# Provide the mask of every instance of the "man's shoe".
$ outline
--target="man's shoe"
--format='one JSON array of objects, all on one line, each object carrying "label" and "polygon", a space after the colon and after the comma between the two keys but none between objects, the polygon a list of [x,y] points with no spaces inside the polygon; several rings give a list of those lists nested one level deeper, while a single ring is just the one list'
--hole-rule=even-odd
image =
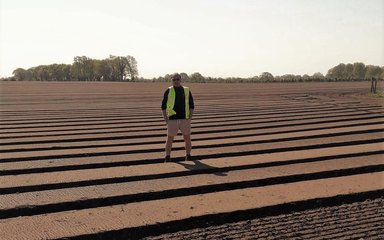
[{"label": "man's shoe", "polygon": [[167,155],[164,160],[164,162],[170,162],[171,160],[170,156],[168,155]]},{"label": "man's shoe", "polygon": [[188,154],[187,154],[185,158],[185,161],[192,161],[192,156]]}]

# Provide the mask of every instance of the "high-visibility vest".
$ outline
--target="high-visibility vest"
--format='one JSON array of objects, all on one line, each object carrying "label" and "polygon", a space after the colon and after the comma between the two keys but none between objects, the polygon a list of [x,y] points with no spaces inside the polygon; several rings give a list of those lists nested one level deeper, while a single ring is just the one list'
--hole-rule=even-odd
[{"label": "high-visibility vest", "polygon": [[[176,93],[174,87],[172,86],[168,88],[170,89],[169,90],[166,110],[168,118],[169,117],[174,115],[177,113],[173,110],[175,103]],[[185,98],[185,111],[186,119],[189,119],[190,115],[189,102],[189,88],[184,86],[183,86]]]}]

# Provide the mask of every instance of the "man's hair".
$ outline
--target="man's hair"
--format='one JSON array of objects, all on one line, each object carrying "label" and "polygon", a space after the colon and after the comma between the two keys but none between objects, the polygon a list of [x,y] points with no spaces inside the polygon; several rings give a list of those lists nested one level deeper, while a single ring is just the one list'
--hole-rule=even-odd
[{"label": "man's hair", "polygon": [[175,73],[171,76],[171,80],[172,80],[176,79],[181,80],[181,75],[177,73]]}]

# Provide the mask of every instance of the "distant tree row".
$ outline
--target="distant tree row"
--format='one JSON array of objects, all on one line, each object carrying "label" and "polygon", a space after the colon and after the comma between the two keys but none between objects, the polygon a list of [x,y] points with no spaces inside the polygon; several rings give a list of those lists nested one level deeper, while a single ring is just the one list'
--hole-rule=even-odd
[{"label": "distant tree row", "polygon": [[362,63],[356,62],[358,63],[351,64],[347,64],[341,63],[338,65],[328,70],[326,77],[332,79],[356,80],[369,79],[373,78],[378,79],[384,79],[384,67],[377,66],[371,65],[367,65],[367,66]]},{"label": "distant tree row", "polygon": [[[184,82],[220,82],[224,83],[249,82],[299,82],[322,81],[354,81],[369,80],[373,78],[381,80],[384,80],[384,67],[369,65],[365,65],[363,63],[346,64],[342,63],[328,70],[327,74],[325,76],[319,72],[315,73],[311,76],[306,74],[302,75],[287,74],[280,76],[274,76],[268,72],[262,72],[259,76],[255,76],[248,78],[231,77],[229,78],[221,78],[203,77],[200,73],[196,72],[189,75],[185,73],[180,73]],[[171,75],[168,74],[163,77],[161,77],[150,79],[154,82],[164,82],[169,81]]]},{"label": "distant tree row", "polygon": [[83,81],[133,81],[138,77],[137,62],[133,56],[115,56],[111,55],[107,58],[102,60],[94,59],[84,56],[75,56],[72,64],[59,64],[41,65],[36,67],[32,67],[28,69],[18,68],[13,71],[14,80],[20,80],[55,81],[68,81],[72,80]]},{"label": "distant tree row", "polygon": [[[8,80],[11,80],[66,81],[72,80],[85,81],[142,81],[165,82],[169,81],[171,75],[169,74],[157,78],[149,79],[138,78],[137,62],[134,57],[130,56],[123,57],[110,55],[110,57],[102,60],[92,59],[85,56],[75,56],[73,64],[60,64],[42,65],[27,69],[19,68],[13,71],[13,77]],[[221,78],[205,77],[198,72],[193,73],[189,75],[186,73],[181,73],[183,81],[200,83],[205,82],[221,82],[225,83],[238,82],[299,82],[322,81],[355,81],[375,79],[384,80],[384,66],[367,65],[357,62],[358,63],[348,64],[341,63],[329,70],[325,76],[319,72],[312,75],[301,75],[287,74],[279,76],[274,76],[268,72],[264,72],[259,75],[248,78],[233,77],[227,78]]]},{"label": "distant tree row", "polygon": [[[307,75],[302,75],[304,76],[299,75],[287,74],[280,76],[274,76],[268,72],[264,72],[258,76],[255,76],[248,78],[233,77],[223,78],[204,77],[201,73],[197,72],[193,73],[189,75],[183,72],[180,74],[184,82],[190,82],[203,83],[207,82],[226,83],[252,82],[293,82],[316,81],[325,81],[326,79],[322,73],[316,73],[311,76]],[[154,82],[167,82],[170,80],[171,74],[168,74],[163,77],[154,78],[150,80]]]}]

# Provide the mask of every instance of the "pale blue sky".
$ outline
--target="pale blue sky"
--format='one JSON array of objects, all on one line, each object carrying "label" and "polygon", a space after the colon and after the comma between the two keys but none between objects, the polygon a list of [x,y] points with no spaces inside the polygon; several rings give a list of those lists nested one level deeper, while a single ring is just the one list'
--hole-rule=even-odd
[{"label": "pale blue sky", "polygon": [[364,62],[365,64],[384,65],[384,0],[107,0],[0,0],[0,77],[11,76],[13,70],[18,67],[27,68],[39,65],[57,63],[71,64],[74,57],[83,55],[102,60],[110,55],[132,55],[137,59],[140,76],[148,78],[156,77],[175,72],[199,72],[205,76],[220,77],[248,77],[259,75],[264,71],[270,72],[274,75],[326,73],[328,69],[340,63]]}]

